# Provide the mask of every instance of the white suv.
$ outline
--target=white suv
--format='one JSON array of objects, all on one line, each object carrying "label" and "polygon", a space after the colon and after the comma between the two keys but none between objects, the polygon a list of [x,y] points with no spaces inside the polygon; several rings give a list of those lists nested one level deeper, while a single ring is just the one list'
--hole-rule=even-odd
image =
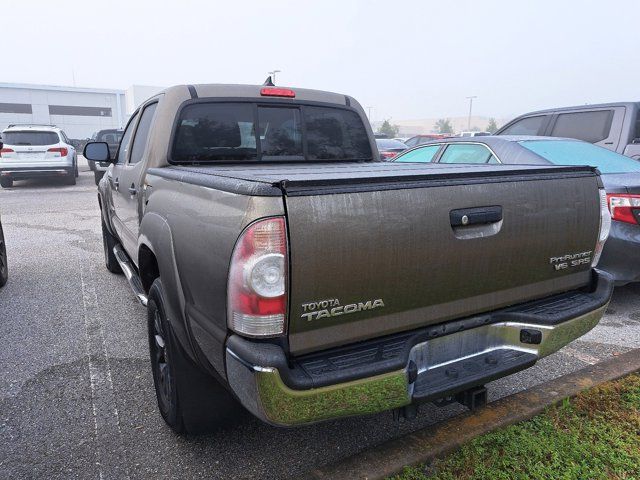
[{"label": "white suv", "polygon": [[0,185],[4,188],[12,187],[14,180],[46,176],[64,176],[66,184],[75,185],[78,172],[76,151],[63,131],[55,126],[45,125],[10,125],[2,133],[4,145],[0,151]]}]

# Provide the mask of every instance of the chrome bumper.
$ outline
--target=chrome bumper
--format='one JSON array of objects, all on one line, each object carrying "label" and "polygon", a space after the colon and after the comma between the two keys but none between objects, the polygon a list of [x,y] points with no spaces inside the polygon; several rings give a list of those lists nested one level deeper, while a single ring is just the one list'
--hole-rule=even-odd
[{"label": "chrome bumper", "polygon": [[[430,374],[447,365],[473,366],[475,376],[481,383],[497,378],[495,374],[478,375],[478,368],[482,369],[483,362],[473,364],[474,359],[481,360],[487,358],[488,354],[499,351],[522,352],[534,361],[555,352],[595,327],[606,310],[608,302],[595,310],[555,325],[545,325],[508,321],[480,326],[429,340],[413,346],[409,354],[409,359],[405,368],[379,375],[307,390],[294,390],[284,383],[277,367],[266,365],[254,365],[244,360],[228,347],[226,353],[227,377],[231,387],[244,406],[259,418],[271,424],[282,426],[294,426],[343,417],[376,413],[407,405],[420,399],[415,387]],[[539,343],[529,343],[527,338],[521,338],[522,330],[539,332]],[[443,397],[447,391],[442,389]]]}]

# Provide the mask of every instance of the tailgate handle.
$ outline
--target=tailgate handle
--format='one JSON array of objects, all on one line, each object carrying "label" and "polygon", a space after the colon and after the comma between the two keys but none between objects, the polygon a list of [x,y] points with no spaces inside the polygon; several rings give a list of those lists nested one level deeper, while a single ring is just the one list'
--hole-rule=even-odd
[{"label": "tailgate handle", "polygon": [[489,206],[487,207],[482,207],[462,209],[458,209],[450,211],[450,221],[452,227],[461,227],[473,225],[495,223],[502,220],[502,206]]}]

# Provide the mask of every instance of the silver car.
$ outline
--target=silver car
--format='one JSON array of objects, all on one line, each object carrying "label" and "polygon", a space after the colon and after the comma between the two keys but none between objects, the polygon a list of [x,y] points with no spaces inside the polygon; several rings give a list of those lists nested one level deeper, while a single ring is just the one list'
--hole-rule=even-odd
[{"label": "silver car", "polygon": [[68,185],[75,185],[78,174],[77,153],[65,134],[60,128],[49,125],[10,125],[2,133],[4,144],[0,151],[0,185],[4,188],[12,187],[15,180],[47,176],[48,177],[63,177]]}]

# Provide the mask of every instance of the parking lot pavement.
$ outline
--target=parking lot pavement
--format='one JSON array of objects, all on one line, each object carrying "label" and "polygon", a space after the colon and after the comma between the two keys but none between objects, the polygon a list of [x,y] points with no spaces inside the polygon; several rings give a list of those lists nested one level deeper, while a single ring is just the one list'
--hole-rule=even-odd
[{"label": "parking lot pavement", "polygon": [[[204,437],[177,437],[165,426],[157,411],[147,353],[145,310],[135,300],[124,277],[111,274],[104,268],[98,208],[92,174],[83,162],[77,186],[66,186],[44,180],[17,182],[13,188],[0,191],[0,212],[5,232],[10,268],[10,280],[0,294],[0,478],[272,478],[303,477],[306,471],[357,452],[372,445],[446,419],[462,411],[462,407],[452,405],[444,408],[423,406],[416,421],[395,423],[390,413],[332,422],[296,429],[278,429],[264,425],[247,415],[239,419],[235,427]],[[640,347],[640,284],[617,289],[606,317],[597,328],[562,351],[543,360],[530,369],[489,385],[491,399],[504,396],[636,347]]]}]

